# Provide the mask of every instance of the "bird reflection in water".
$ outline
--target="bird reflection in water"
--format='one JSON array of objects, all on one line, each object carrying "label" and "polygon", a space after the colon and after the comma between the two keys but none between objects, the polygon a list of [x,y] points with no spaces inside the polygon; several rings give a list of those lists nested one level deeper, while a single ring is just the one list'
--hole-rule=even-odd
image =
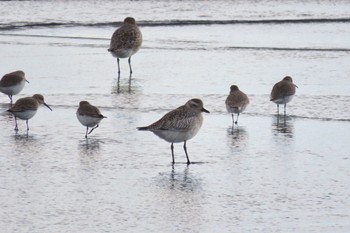
[{"label": "bird reflection in water", "polygon": [[84,140],[79,141],[79,150],[81,154],[88,155],[93,155],[99,152],[100,147],[100,143],[101,141],[97,139],[91,138],[87,138]]},{"label": "bird reflection in water", "polygon": [[176,169],[175,165],[173,165],[172,164],[170,173],[166,172],[167,173],[160,173],[161,177],[162,175],[160,182],[161,186],[165,186],[165,187],[169,188],[169,191],[194,192],[200,185],[200,181],[194,177],[193,176],[190,172],[190,166],[186,164],[186,166],[183,171],[178,172]]},{"label": "bird reflection in water", "polygon": [[232,143],[232,146],[236,147],[240,147],[245,146],[248,138],[248,135],[246,130],[245,127],[238,127],[234,128],[233,126],[227,128],[227,135],[228,141]]},{"label": "bird reflection in water", "polygon": [[126,93],[131,94],[132,92],[131,86],[132,72],[131,74],[130,72],[129,77],[127,85],[125,84],[121,85],[120,82],[120,74],[118,74],[117,83],[112,89],[112,93],[118,94],[122,93]]},{"label": "bird reflection in water", "polygon": [[276,119],[272,125],[272,127],[275,132],[285,134],[286,136],[293,137],[293,131],[294,127],[293,124],[292,119],[290,116],[282,115],[275,115]]}]

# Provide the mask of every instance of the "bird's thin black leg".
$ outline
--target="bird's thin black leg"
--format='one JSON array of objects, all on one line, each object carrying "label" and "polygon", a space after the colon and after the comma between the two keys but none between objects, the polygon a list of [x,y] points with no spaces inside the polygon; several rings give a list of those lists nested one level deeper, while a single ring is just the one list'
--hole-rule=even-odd
[{"label": "bird's thin black leg", "polygon": [[119,63],[120,59],[118,58],[117,57],[118,70],[118,74],[120,74],[120,67]]},{"label": "bird's thin black leg", "polygon": [[128,60],[130,72],[130,75],[132,73],[131,62],[131,55]]},{"label": "bird's thin black leg", "polygon": [[234,124],[234,114],[233,113],[231,114],[232,118],[232,124]]},{"label": "bird's thin black leg", "polygon": [[99,127],[98,123],[96,126],[92,128],[88,134],[91,134],[93,130]]},{"label": "bird's thin black leg", "polygon": [[26,119],[27,133],[29,130],[28,119],[27,121]]},{"label": "bird's thin black leg", "polygon": [[235,123],[237,125],[238,124],[238,120],[240,113],[238,113]]},{"label": "bird's thin black leg", "polygon": [[172,142],[171,146],[172,158],[172,164],[175,164],[174,153],[174,147]]},{"label": "bird's thin black leg", "polygon": [[18,129],[17,118],[15,115],[15,129],[14,129],[17,133]]},{"label": "bird's thin black leg", "polygon": [[86,127],[86,131],[85,138],[87,138],[88,132],[88,127]]},{"label": "bird's thin black leg", "polygon": [[10,105],[11,107],[13,103],[12,96],[13,95],[8,95],[8,96],[10,100]]},{"label": "bird's thin black leg", "polygon": [[191,163],[188,156],[186,145],[186,141],[184,141],[184,146],[183,146],[186,156],[187,160],[187,164],[190,164]]}]

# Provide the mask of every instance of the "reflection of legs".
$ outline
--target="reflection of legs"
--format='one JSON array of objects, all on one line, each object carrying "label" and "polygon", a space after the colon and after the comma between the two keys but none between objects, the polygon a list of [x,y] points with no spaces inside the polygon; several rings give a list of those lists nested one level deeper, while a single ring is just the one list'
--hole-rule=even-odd
[{"label": "reflection of legs", "polygon": [[176,163],[175,162],[174,157],[174,147],[172,142],[171,146],[172,158],[172,164]]},{"label": "reflection of legs", "polygon": [[187,151],[186,145],[186,141],[184,141],[184,146],[183,146],[186,156],[187,160],[187,164],[190,164],[190,162]]},{"label": "reflection of legs", "polygon": [[128,60],[130,72],[130,75],[132,73],[131,62],[131,55]]},{"label": "reflection of legs", "polygon": [[91,134],[93,130],[99,127],[98,123],[96,126],[92,128],[88,134]]},{"label": "reflection of legs", "polygon": [[119,63],[120,59],[118,58],[117,57],[118,70],[118,74],[120,74],[120,67]]}]

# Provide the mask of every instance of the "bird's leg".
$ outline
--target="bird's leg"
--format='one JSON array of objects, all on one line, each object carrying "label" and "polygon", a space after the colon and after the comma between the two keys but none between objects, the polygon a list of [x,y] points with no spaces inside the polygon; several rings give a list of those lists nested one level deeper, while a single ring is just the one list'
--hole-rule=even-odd
[{"label": "bird's leg", "polygon": [[238,120],[240,113],[238,113],[235,123],[237,125],[238,124]]},{"label": "bird's leg", "polygon": [[279,116],[279,104],[277,104],[277,116]]},{"label": "bird's leg", "polygon": [[87,138],[88,132],[88,127],[86,127],[86,131],[85,138]]},{"label": "bird's leg", "polygon": [[235,123],[234,118],[234,114],[232,113],[231,117],[232,115],[232,127],[234,127],[234,121]]},{"label": "bird's leg", "polygon": [[128,60],[130,72],[130,74],[132,74],[131,61],[131,55]]},{"label": "bird's leg", "polygon": [[284,116],[286,116],[286,102],[284,105]]},{"label": "bird's leg", "polygon": [[29,131],[28,120],[26,120],[27,132]]},{"label": "bird's leg", "polygon": [[14,129],[17,133],[18,129],[17,118],[15,115],[15,129]]},{"label": "bird's leg", "polygon": [[187,160],[187,164],[190,164],[191,163],[188,156],[186,145],[186,141],[184,141],[184,146],[183,146],[186,156]]},{"label": "bird's leg", "polygon": [[10,106],[12,107],[13,100],[12,99],[12,95],[8,95],[8,96],[10,100]]},{"label": "bird's leg", "polygon": [[96,126],[92,128],[88,134],[91,134],[93,130],[99,127],[98,123]]},{"label": "bird's leg", "polygon": [[130,71],[129,79],[129,83],[127,84],[129,84],[128,89],[130,95],[131,92],[131,82],[132,74]]},{"label": "bird's leg", "polygon": [[118,58],[117,57],[118,70],[118,74],[120,74],[120,67],[119,63],[120,59]]},{"label": "bird's leg", "polygon": [[174,153],[174,147],[172,142],[171,146],[172,158],[172,164],[175,164]]}]

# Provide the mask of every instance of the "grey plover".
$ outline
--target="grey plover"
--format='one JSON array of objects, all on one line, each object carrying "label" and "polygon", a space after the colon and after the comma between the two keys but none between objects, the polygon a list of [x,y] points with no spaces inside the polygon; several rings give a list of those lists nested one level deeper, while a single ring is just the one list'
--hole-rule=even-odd
[{"label": "grey plover", "polygon": [[119,62],[120,58],[128,58],[129,67],[130,71],[130,75],[132,73],[131,62],[131,56],[135,54],[140,48],[142,43],[142,34],[137,25],[135,19],[131,17],[126,17],[124,21],[123,25],[114,32],[111,39],[110,46],[108,50],[114,57],[117,57],[118,69],[118,74],[120,73],[120,69]]},{"label": "grey plover", "polygon": [[[225,102],[227,111],[232,114],[232,117],[233,125],[238,123],[238,118],[240,114],[241,113],[245,110],[249,103],[249,99],[247,95],[241,91],[239,90],[238,86],[234,85],[233,84],[230,88],[230,93],[226,99],[226,101]],[[236,122],[234,119],[234,113],[238,114],[237,115]]]},{"label": "grey plover", "polygon": [[174,148],[173,143],[177,143],[184,142],[183,146],[186,156],[187,160],[187,164],[191,164],[187,152],[186,141],[194,137],[202,126],[203,118],[201,112],[210,112],[203,107],[203,102],[199,99],[192,99],[188,101],[187,100],[186,104],[179,107],[171,111],[164,115],[161,119],[150,125],[145,127],[139,127],[136,129],[141,130],[150,131],[162,139],[170,143],[171,143],[172,163],[175,164],[174,153]]},{"label": "grey plover", "polygon": [[[82,125],[87,127],[86,128],[86,132],[85,137],[86,139],[88,134],[92,133],[92,131],[98,127],[99,127],[99,124],[103,118],[107,117],[102,115],[98,108],[92,105],[87,101],[82,101],[79,103],[79,107],[76,113],[77,118]],[[91,128],[90,132],[88,132],[89,128]]]},{"label": "grey plover", "polygon": [[26,97],[18,99],[12,107],[8,110],[7,111],[11,113],[15,116],[15,131],[19,131],[18,130],[17,118],[24,120],[26,120],[27,130],[28,131],[29,130],[28,121],[30,119],[35,115],[37,111],[39,106],[42,104],[44,105],[52,111],[51,107],[44,102],[44,97],[40,94],[36,94],[31,97]]},{"label": "grey plover", "polygon": [[10,103],[12,106],[13,99],[12,101],[12,96],[17,94],[21,92],[23,89],[25,85],[25,82],[28,82],[25,77],[25,73],[23,71],[19,70],[19,71],[12,72],[4,75],[0,81],[0,92],[1,92],[7,95],[10,99]]},{"label": "grey plover", "polygon": [[280,104],[284,104],[284,116],[286,113],[286,104],[292,100],[295,94],[297,86],[294,84],[292,79],[290,76],[286,76],[280,81],[275,84],[272,89],[270,96],[270,101],[271,101],[277,104],[277,113],[279,116],[279,106]]}]

